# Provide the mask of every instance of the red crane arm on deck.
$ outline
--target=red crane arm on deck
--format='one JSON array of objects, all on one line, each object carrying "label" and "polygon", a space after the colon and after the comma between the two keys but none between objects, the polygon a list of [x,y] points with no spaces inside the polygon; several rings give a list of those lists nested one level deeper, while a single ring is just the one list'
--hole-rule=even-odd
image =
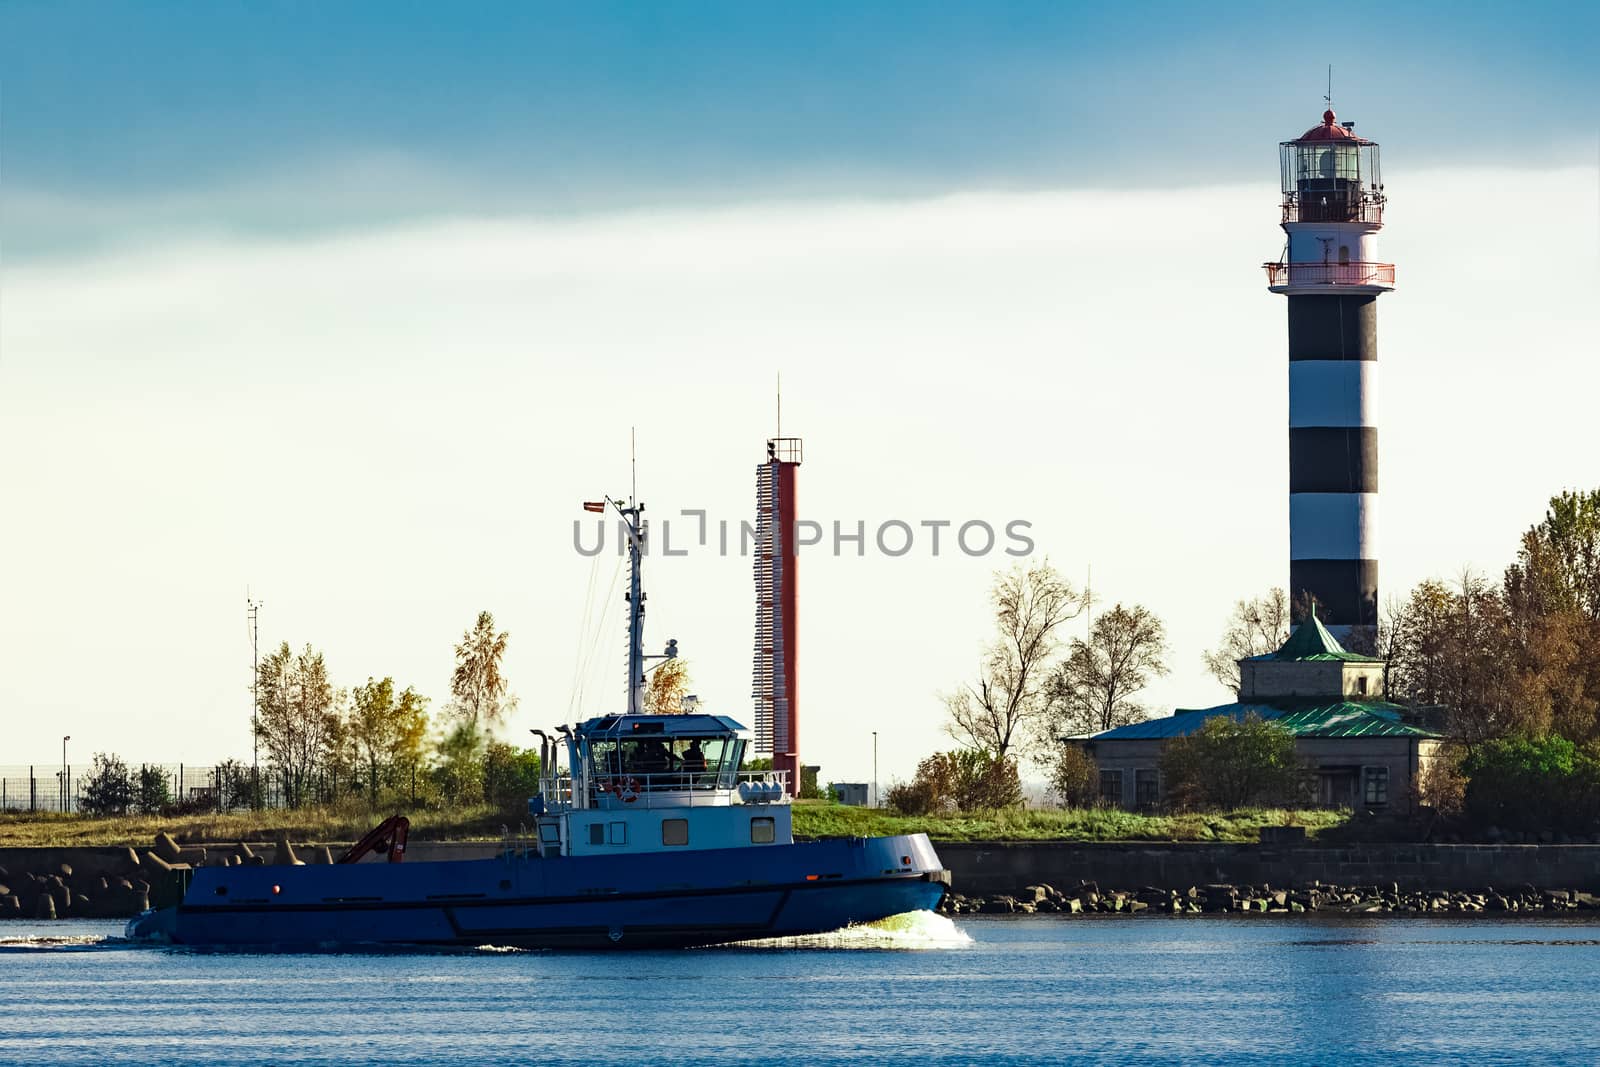
[{"label": "red crane arm on deck", "polygon": [[340,864],[355,863],[370,853],[387,854],[389,863],[398,863],[403,861],[410,821],[403,815],[394,815],[369,831],[335,862]]}]

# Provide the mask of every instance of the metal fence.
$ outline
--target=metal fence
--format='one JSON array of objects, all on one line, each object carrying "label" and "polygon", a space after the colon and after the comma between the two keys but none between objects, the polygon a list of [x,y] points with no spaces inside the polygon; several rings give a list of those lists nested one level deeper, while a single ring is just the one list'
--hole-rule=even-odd
[{"label": "metal fence", "polygon": [[[323,770],[296,778],[267,767],[256,770],[238,763],[209,766],[175,763],[128,765],[134,787],[134,807],[138,809],[140,774],[152,767],[160,773],[165,784],[166,807],[173,810],[197,812],[289,807],[296,798],[301,805],[329,802],[352,791],[352,781],[339,781]],[[94,770],[90,764],[46,765],[0,765],[0,812],[48,812],[75,813],[81,810],[84,788]]]}]

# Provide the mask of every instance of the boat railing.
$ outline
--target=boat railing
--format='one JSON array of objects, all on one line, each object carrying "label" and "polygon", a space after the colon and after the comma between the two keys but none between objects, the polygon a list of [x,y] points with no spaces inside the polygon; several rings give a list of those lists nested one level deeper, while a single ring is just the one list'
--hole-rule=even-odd
[{"label": "boat railing", "polygon": [[[789,797],[787,772],[769,771],[730,772],[724,771],[688,772],[680,771],[651,774],[620,773],[596,776],[591,785],[590,798],[592,806],[606,808],[673,808],[707,806],[727,806],[736,798],[745,803],[767,803],[786,802]],[[740,790],[740,785],[764,785],[764,790]]]}]

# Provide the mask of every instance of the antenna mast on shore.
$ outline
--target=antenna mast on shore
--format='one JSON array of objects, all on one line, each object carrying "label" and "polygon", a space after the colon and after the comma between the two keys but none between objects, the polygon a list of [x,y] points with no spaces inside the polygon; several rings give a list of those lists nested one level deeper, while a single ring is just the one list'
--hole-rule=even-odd
[{"label": "antenna mast on shore", "polygon": [[252,765],[253,774],[258,781],[259,775],[259,745],[258,722],[259,705],[258,698],[259,670],[258,645],[258,624],[261,602],[254,600],[247,591],[247,620],[250,625],[252,649]]}]

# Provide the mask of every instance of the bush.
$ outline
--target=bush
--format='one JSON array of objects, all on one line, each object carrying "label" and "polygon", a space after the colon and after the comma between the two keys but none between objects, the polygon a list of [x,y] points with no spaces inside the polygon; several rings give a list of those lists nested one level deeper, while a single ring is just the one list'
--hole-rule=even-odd
[{"label": "bush", "polygon": [[1295,750],[1294,735],[1287,730],[1250,713],[1241,721],[1227,715],[1211,716],[1195,733],[1168,741],[1161,759],[1161,772],[1165,781],[1168,803],[1178,810],[1229,810],[1252,806],[1291,805],[1303,799],[1308,789],[1309,771]]},{"label": "bush", "polygon": [[1050,778],[1050,790],[1063,808],[1084,808],[1096,806],[1099,802],[1099,777],[1097,764],[1082,747],[1076,744],[1066,744],[1059,754]]},{"label": "bush", "polygon": [[1461,761],[1461,773],[1467,778],[1464,806],[1468,819],[1484,829],[1492,826],[1523,832],[1556,831],[1590,835],[1600,830],[1600,760],[1592,747],[1581,748],[1566,738],[1553,736],[1498,739],[1478,746]]},{"label": "bush", "polygon": [[98,753],[93,757],[93,765],[89,776],[82,781],[78,809],[89,816],[126,815],[135,798],[135,782],[126,765],[118,756]]},{"label": "bush", "polygon": [[137,777],[135,804],[138,812],[142,814],[160,814],[171,802],[166,773],[160,766],[142,765]]},{"label": "bush", "polygon": [[932,755],[921,762],[912,783],[892,785],[886,796],[889,806],[902,814],[930,814],[948,811],[996,810],[1020,805],[1022,798],[1020,777],[1014,760],[972,750],[957,750]]},{"label": "bush", "polygon": [[483,792],[486,800],[506,812],[526,810],[526,801],[539,792],[540,762],[538,752],[531,749],[522,749],[500,742],[492,742],[487,747],[483,760]]}]

